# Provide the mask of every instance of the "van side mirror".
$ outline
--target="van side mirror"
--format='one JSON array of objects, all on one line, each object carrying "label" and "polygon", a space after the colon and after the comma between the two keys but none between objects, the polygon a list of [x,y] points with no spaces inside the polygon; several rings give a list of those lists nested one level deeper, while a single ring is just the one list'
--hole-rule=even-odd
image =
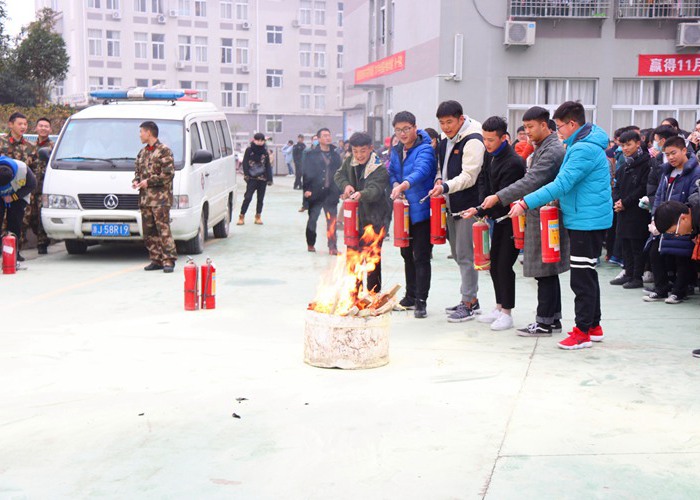
[{"label": "van side mirror", "polygon": [[44,163],[48,163],[50,156],[51,152],[49,148],[45,147],[38,149],[38,156],[40,160]]},{"label": "van side mirror", "polygon": [[198,150],[193,153],[192,159],[192,164],[203,164],[210,163],[213,159],[212,153],[206,150]]}]

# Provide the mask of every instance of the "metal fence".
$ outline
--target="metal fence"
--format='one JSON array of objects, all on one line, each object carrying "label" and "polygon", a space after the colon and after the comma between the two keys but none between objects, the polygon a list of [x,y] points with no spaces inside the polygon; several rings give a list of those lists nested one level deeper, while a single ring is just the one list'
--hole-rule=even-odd
[{"label": "metal fence", "polygon": [[617,17],[627,19],[653,19],[700,18],[700,0],[618,0]]},{"label": "metal fence", "polygon": [[545,18],[604,18],[608,17],[612,1],[610,0],[511,0],[510,5],[510,17]]}]

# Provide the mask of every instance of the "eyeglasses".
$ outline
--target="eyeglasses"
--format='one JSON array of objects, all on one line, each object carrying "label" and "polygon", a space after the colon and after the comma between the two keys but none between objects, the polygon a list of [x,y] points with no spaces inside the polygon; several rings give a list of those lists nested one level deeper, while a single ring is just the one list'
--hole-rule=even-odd
[{"label": "eyeglasses", "polygon": [[563,125],[557,126],[557,131],[560,131],[561,129],[562,128],[570,123],[570,121],[568,122],[561,124]]},{"label": "eyeglasses", "polygon": [[409,133],[414,127],[412,126],[408,126],[410,127],[405,127],[400,129],[396,128],[394,129],[394,133],[397,135],[405,135]]}]

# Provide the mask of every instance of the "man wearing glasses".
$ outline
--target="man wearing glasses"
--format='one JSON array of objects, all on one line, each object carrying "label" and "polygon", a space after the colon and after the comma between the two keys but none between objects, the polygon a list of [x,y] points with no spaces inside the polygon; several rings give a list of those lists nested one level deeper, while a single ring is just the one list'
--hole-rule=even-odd
[{"label": "man wearing glasses", "polygon": [[429,134],[416,128],[416,117],[408,111],[401,111],[395,115],[392,125],[400,142],[392,149],[389,170],[392,187],[391,198],[405,197],[409,203],[410,233],[410,245],[400,250],[405,263],[406,296],[399,302],[402,307],[408,309],[415,309],[414,314],[415,318],[423,318],[427,316],[426,306],[431,278],[431,269],[430,256],[432,248],[430,241],[430,208],[428,203],[420,203],[421,199],[427,196],[433,185],[436,174],[436,161]]}]

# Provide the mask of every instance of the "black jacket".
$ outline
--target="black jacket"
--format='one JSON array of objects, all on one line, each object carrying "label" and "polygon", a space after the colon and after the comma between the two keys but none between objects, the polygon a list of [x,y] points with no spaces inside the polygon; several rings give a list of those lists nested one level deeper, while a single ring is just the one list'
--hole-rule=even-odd
[{"label": "black jacket", "polygon": [[330,144],[330,161],[327,165],[324,159],[323,151],[319,147],[310,150],[303,156],[303,192],[310,191],[311,195],[308,199],[310,203],[326,202],[334,200],[336,204],[340,196],[340,192],[334,180],[335,173],[341,165],[341,159],[334,146]]},{"label": "black jacket", "polygon": [[639,201],[647,192],[647,185],[652,165],[654,161],[647,152],[643,151],[631,164],[626,165],[623,160],[615,175],[615,183],[612,193],[614,202],[621,200],[625,209],[617,214],[617,236],[621,238],[644,239],[648,238],[648,225],[650,221],[650,211],[638,207]]},{"label": "black jacket", "polygon": [[[479,200],[483,200],[485,197],[496,193],[524,177],[526,169],[525,162],[522,157],[518,155],[510,145],[506,143],[502,150],[493,155],[487,153],[485,158],[483,167],[478,179],[477,184],[479,191]],[[499,203],[491,208],[486,210],[479,208],[478,215],[482,217],[486,215],[495,220],[507,214],[510,210],[510,206],[504,206]],[[505,220],[500,223],[512,224],[510,220]]]},{"label": "black jacket", "polygon": [[[254,178],[254,179],[268,181],[272,180],[272,169],[269,154],[265,145],[259,146],[253,143],[246,149],[242,163],[242,166],[245,179]],[[254,170],[262,166],[264,172],[260,175],[255,176],[251,176],[251,168]]]},{"label": "black jacket", "polygon": [[646,189],[646,194],[649,199],[649,206],[653,208],[655,196],[661,177],[661,168],[664,163],[663,154],[659,153],[655,158],[650,158],[650,169],[649,171]]},{"label": "black jacket", "polygon": [[302,160],[304,151],[306,147],[305,143],[301,142],[301,143],[297,142],[293,147],[292,152],[294,162],[297,167],[301,168],[302,164]]},{"label": "black jacket", "polygon": [[[459,191],[448,193],[450,211],[455,214],[459,212],[478,205],[484,199],[479,197],[479,190],[476,183],[472,187]],[[447,180],[457,177],[462,171],[462,164],[464,148],[467,142],[474,140],[479,141],[483,143],[482,135],[474,133],[465,136],[455,145],[448,160],[447,169]],[[439,142],[436,151],[437,155],[437,171],[441,172],[443,168],[447,147],[448,139],[444,138]],[[484,161],[487,155],[485,153]]]}]

